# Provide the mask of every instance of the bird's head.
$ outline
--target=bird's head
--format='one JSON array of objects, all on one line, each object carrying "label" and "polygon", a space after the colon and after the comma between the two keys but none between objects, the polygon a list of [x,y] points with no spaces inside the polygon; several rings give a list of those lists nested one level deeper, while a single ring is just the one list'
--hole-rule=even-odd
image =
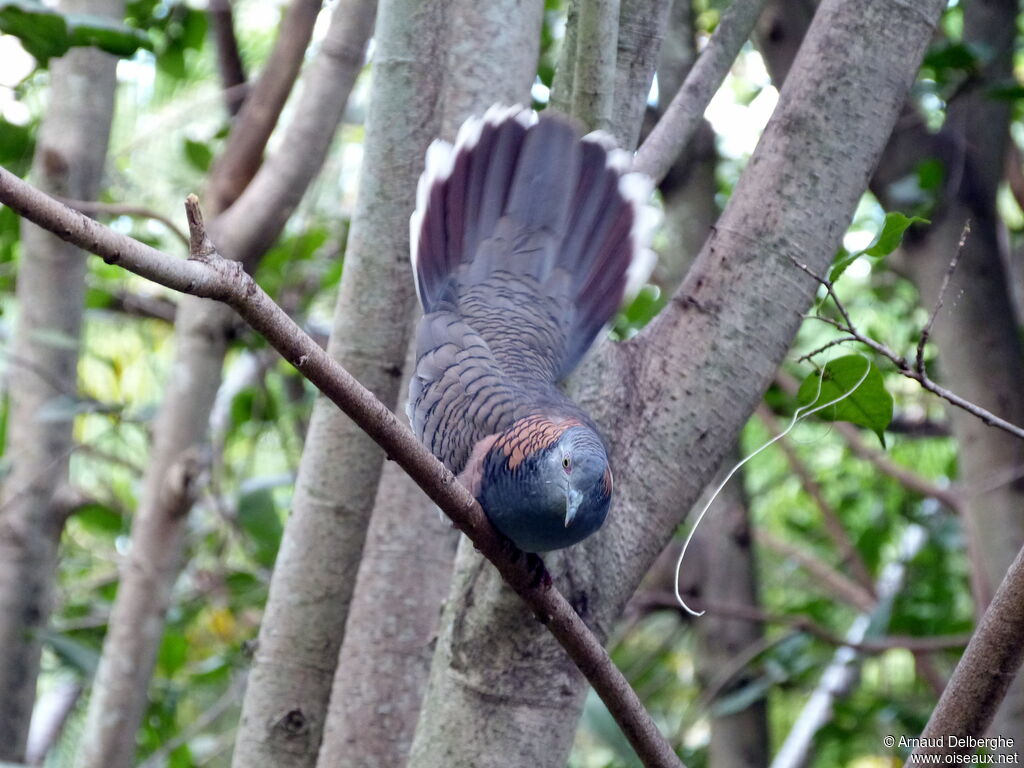
[{"label": "bird's head", "polygon": [[567,547],[580,541],[599,529],[607,516],[612,492],[612,476],[603,442],[594,430],[577,422],[563,429],[552,429],[544,425],[532,428],[542,436],[513,443],[499,441],[490,452],[478,497],[492,524],[526,552],[542,552]]}]

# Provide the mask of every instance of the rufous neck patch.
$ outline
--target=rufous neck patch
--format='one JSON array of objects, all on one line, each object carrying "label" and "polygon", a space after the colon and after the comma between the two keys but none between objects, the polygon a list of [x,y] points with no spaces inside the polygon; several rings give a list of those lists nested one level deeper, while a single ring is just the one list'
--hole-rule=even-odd
[{"label": "rufous neck patch", "polygon": [[514,470],[528,457],[553,445],[568,428],[585,425],[575,419],[553,419],[549,417],[536,415],[519,419],[494,441],[494,448],[500,448],[506,457],[509,469]]}]

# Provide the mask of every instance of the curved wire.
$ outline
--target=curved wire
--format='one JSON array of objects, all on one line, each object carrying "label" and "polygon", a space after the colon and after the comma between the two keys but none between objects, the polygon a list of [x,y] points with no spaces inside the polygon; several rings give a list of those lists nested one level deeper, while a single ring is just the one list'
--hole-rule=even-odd
[{"label": "curved wire", "polygon": [[837,404],[851,395],[863,384],[871,370],[871,363],[866,354],[859,353],[867,363],[864,373],[853,388],[830,401],[812,408],[821,394],[824,378],[824,371],[828,363],[824,367],[819,378],[817,391],[813,400],[806,405],[797,408],[788,426],[780,433],[763,444],[732,467],[713,493],[699,513],[685,540],[676,565],[674,584],[675,597],[680,606],[691,615],[697,617],[704,615],[705,611],[695,611],[687,605],[680,592],[679,583],[682,563],[695,532],[713,503],[732,477],[743,465],[789,433],[799,421],[826,408]]}]

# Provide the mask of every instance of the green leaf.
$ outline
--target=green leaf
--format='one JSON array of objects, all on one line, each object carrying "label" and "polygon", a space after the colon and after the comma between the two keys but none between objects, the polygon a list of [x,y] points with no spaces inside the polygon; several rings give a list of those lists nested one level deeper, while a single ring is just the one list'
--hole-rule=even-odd
[{"label": "green leaf", "polygon": [[659,288],[654,285],[644,285],[631,303],[623,308],[615,319],[614,332],[618,338],[627,338],[638,332],[650,322],[661,310],[667,303],[667,296],[663,296]]},{"label": "green leaf", "polygon": [[859,355],[850,355],[831,360],[821,372],[816,372],[807,377],[800,386],[797,399],[801,406],[818,406],[846,396],[838,402],[817,412],[818,417],[826,421],[845,421],[869,428],[877,434],[884,447],[884,431],[892,420],[893,408],[893,398],[885,389],[882,374],[873,363]]},{"label": "green leaf", "polygon": [[45,64],[49,58],[63,55],[70,46],[70,38],[64,16],[34,0],[0,0],[0,32],[18,37],[26,51],[35,57],[40,64]]},{"label": "green leaf", "polygon": [[238,515],[240,526],[249,536],[255,545],[254,557],[264,567],[273,567],[283,530],[271,490],[267,489],[260,489],[243,494],[238,501]]},{"label": "green leaf", "polygon": [[0,0],[0,31],[18,37],[26,50],[35,57],[40,64],[45,65],[50,58],[64,55],[73,46],[93,46],[117,56],[130,56],[140,48],[151,48],[151,43],[144,33],[107,18],[88,14],[62,14],[35,0]]},{"label": "green leaf", "polygon": [[167,764],[168,768],[192,768],[195,764],[189,747],[186,742],[174,749],[168,756]]},{"label": "green leaf", "polygon": [[174,46],[168,48],[156,57],[157,68],[159,72],[173,80],[183,80],[186,76],[186,66],[184,54],[184,50],[179,46]]},{"label": "green leaf", "polygon": [[929,51],[923,60],[923,66],[932,68],[938,71],[953,69],[967,71],[973,71],[979,63],[979,52],[969,44],[961,42],[954,42],[938,46]]},{"label": "green leaf", "polygon": [[0,118],[0,164],[16,173],[26,171],[33,152],[34,143],[33,132],[29,126],[16,125]]},{"label": "green leaf", "polygon": [[153,45],[144,33],[126,26],[109,18],[88,14],[68,14],[64,17],[70,33],[70,46],[92,46],[111,54],[121,57],[129,57],[141,48],[151,50]]},{"label": "green leaf", "polygon": [[207,14],[201,10],[184,7],[184,17],[181,22],[181,44],[185,49],[201,50],[206,40],[208,23]]},{"label": "green leaf", "polygon": [[212,163],[213,157],[213,152],[207,144],[186,138],[184,141],[184,151],[186,158],[190,164],[198,170],[204,172],[208,171]]},{"label": "green leaf", "polygon": [[865,249],[850,253],[841,248],[829,275],[829,280],[834,283],[854,261],[862,256],[866,256],[877,260],[892,253],[901,243],[904,234],[909,227],[916,223],[928,224],[928,220],[915,216],[907,216],[898,212],[888,212],[885,217],[882,228],[870,245]]},{"label": "green leaf", "polygon": [[161,670],[166,676],[170,677],[185,664],[188,654],[188,642],[184,635],[169,629],[164,633],[158,653],[158,663]]},{"label": "green leaf", "polygon": [[941,186],[945,176],[945,166],[943,162],[936,158],[927,158],[919,163],[916,170],[918,185],[921,190],[926,190],[931,191],[938,190]]},{"label": "green leaf", "polygon": [[121,514],[108,506],[99,503],[91,502],[75,510],[73,519],[84,528],[92,532],[107,535],[118,535],[125,529],[125,522]]},{"label": "green leaf", "polygon": [[94,674],[99,660],[99,651],[67,635],[48,630],[44,630],[39,633],[40,640],[45,644],[65,663],[81,672],[85,676],[90,677]]},{"label": "green leaf", "polygon": [[930,223],[925,219],[915,216],[910,217],[898,212],[890,212],[886,214],[882,229],[873,242],[864,251],[864,255],[879,258],[889,255],[901,244],[904,233],[912,225],[916,223]]},{"label": "green leaf", "polygon": [[1024,85],[1018,84],[1013,80],[992,86],[986,90],[986,95],[990,98],[995,99],[1012,101],[1024,98]]}]

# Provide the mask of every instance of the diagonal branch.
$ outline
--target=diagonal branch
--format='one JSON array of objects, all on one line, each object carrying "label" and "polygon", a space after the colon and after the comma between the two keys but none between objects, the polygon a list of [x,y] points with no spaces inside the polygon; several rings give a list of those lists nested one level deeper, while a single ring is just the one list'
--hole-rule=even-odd
[{"label": "diagonal branch", "polygon": [[966,737],[979,737],[984,734],[1024,660],[1024,604],[1024,550],[1022,548],[1008,571],[991,602],[920,737],[920,743],[905,765],[925,764],[919,757],[926,754],[974,754],[976,745],[970,746]]},{"label": "diagonal branch", "polygon": [[247,77],[244,64],[241,57],[235,30],[233,8],[230,0],[211,0],[208,4],[208,15],[210,20],[211,34],[215,43],[217,63],[222,85],[226,108],[231,116],[235,116],[244,102],[248,93]]},{"label": "diagonal branch", "polygon": [[20,215],[67,240],[141,276],[180,291],[225,302],[386,451],[466,535],[553,634],[599,694],[646,766],[677,766],[681,763],[597,638],[555,587],[538,559],[524,555],[494,531],[476,500],[394,415],[319,346],[244,272],[238,262],[225,259],[209,246],[194,195],[186,201],[195,253],[187,260],[179,260],[115,232],[70,209],[0,168],[0,200]]},{"label": "diagonal branch", "polygon": [[725,77],[754,27],[767,0],[735,0],[722,16],[718,26],[659,121],[638,150],[634,163],[634,169],[658,181],[663,178],[682,151],[693,139],[708,104]]},{"label": "diagonal branch", "polygon": [[216,213],[220,213],[237,199],[259,169],[267,142],[276,125],[287,98],[291,93],[303,61],[313,28],[321,7],[321,0],[292,0],[282,21],[276,42],[259,78],[248,93],[234,124],[223,152],[216,160],[210,176],[210,207]]}]

